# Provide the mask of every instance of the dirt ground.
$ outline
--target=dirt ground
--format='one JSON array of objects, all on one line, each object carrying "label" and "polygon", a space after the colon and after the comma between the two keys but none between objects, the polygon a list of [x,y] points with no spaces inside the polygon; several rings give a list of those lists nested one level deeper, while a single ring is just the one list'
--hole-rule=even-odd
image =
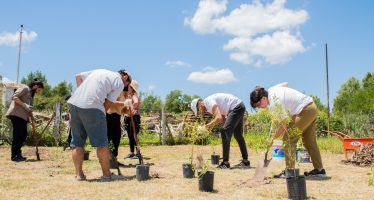
[{"label": "dirt ground", "polygon": [[[248,169],[215,170],[214,185],[214,193],[198,192],[198,179],[183,179],[182,174],[182,164],[188,160],[188,153],[191,146],[184,146],[150,146],[142,148],[142,152],[146,159],[145,162],[151,164],[150,174],[158,174],[159,178],[153,178],[144,182],[138,182],[135,177],[135,165],[138,160],[124,160],[123,158],[128,152],[128,147],[120,147],[119,161],[126,165],[121,170],[125,176],[125,180],[110,182],[85,181],[80,183],[74,179],[73,166],[70,151],[62,151],[62,148],[40,148],[41,161],[35,161],[34,147],[23,147],[24,156],[28,157],[28,162],[15,163],[10,161],[10,151],[9,146],[0,146],[0,199],[287,199],[286,180],[269,178],[270,183],[251,188],[240,183],[249,180],[253,176],[257,162],[262,154],[250,151],[250,159],[252,167]],[[323,153],[323,162],[329,178],[323,179],[306,181],[308,199],[374,199],[374,186],[368,186],[370,168],[359,167],[340,163],[344,155],[338,154]],[[84,162],[84,170],[89,181],[100,178],[101,172],[97,158],[94,150],[90,156],[90,160]],[[268,177],[280,172],[284,166],[284,160],[280,159],[271,161],[267,174]],[[231,165],[237,164],[240,159],[239,147],[231,147]],[[198,151],[206,158],[210,157],[211,147],[197,147]],[[299,167],[301,172],[312,169],[312,163],[300,163]],[[111,171],[116,173],[116,169]]]}]

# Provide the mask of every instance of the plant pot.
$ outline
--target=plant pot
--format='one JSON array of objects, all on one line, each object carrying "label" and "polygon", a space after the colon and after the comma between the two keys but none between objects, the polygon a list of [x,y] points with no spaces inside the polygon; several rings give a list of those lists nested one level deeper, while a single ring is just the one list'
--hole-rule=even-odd
[{"label": "plant pot", "polygon": [[137,165],[136,168],[136,179],[139,181],[144,181],[148,179],[149,179],[149,165]]},{"label": "plant pot", "polygon": [[297,168],[289,168],[291,169],[286,169],[286,173],[285,174],[286,178],[297,177],[299,177],[299,169]]},{"label": "plant pot", "polygon": [[84,151],[84,160],[89,160],[89,157],[90,151]]},{"label": "plant pot", "polygon": [[211,164],[216,165],[220,164],[219,163],[220,156],[218,155],[211,155]]},{"label": "plant pot", "polygon": [[208,171],[202,175],[199,175],[199,190],[201,191],[208,192],[212,192],[213,190],[214,176],[214,172],[212,171]]},{"label": "plant pot", "polygon": [[287,183],[288,198],[290,199],[297,200],[307,199],[306,186],[305,176],[299,176],[297,177],[290,177],[286,179]]},{"label": "plant pot", "polygon": [[186,178],[194,178],[195,171],[194,170],[191,164],[184,164],[182,165],[183,171],[183,177]]}]

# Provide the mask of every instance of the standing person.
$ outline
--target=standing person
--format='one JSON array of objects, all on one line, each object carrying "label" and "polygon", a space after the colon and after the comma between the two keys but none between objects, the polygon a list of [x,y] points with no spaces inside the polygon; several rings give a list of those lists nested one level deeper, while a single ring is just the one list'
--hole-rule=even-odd
[{"label": "standing person", "polygon": [[250,167],[250,162],[248,159],[248,155],[245,140],[243,136],[243,124],[244,114],[246,110],[244,103],[240,99],[233,95],[224,93],[217,93],[207,97],[204,100],[197,98],[191,101],[191,108],[196,117],[198,113],[204,114],[204,112],[208,112],[214,115],[214,119],[205,126],[209,129],[218,124],[223,124],[221,132],[221,136],[223,152],[223,160],[217,168],[222,169],[230,169],[229,157],[230,147],[230,141],[233,134],[239,145],[242,156],[242,161],[234,167],[241,168]]},{"label": "standing person", "polygon": [[6,115],[11,121],[13,128],[13,134],[11,152],[11,160],[17,162],[24,161],[27,159],[22,156],[21,148],[23,145],[27,137],[27,124],[30,120],[33,120],[32,102],[35,94],[43,92],[44,86],[42,82],[35,79],[28,85],[30,86],[23,85],[15,91],[12,97],[12,101]]},{"label": "standing person", "polygon": [[[140,131],[140,125],[141,121],[140,112],[140,99],[138,95],[138,83],[136,80],[132,80],[128,88],[128,95],[132,102],[132,107],[133,111],[132,111],[131,115],[127,115],[124,120],[129,140],[130,148],[130,154],[124,158],[137,159],[139,155],[134,154],[136,144],[134,133],[134,128],[137,136]],[[135,128],[133,127],[132,121],[131,120],[133,119]]]},{"label": "standing person", "polygon": [[[117,177],[111,175],[109,168],[110,153],[108,146],[106,119],[105,113],[109,108],[123,104],[123,102],[115,101],[123,90],[126,79],[127,78],[120,73],[102,69],[99,69],[88,72],[79,73],[76,77],[77,83],[79,87],[77,89],[68,101],[70,108],[72,135],[71,147],[73,148],[72,152],[72,156],[75,168],[76,180],[85,180],[86,178],[82,169],[85,142],[88,137],[92,146],[97,148],[97,154],[102,170],[103,175],[100,180],[109,181]],[[85,76],[84,81],[81,80],[82,75]]]},{"label": "standing person", "polygon": [[[274,109],[276,105],[281,105],[288,113],[289,117],[291,117],[291,121],[289,124],[281,123],[280,127],[276,132],[273,137],[274,140],[283,134],[283,140],[291,141],[290,149],[285,148],[285,152],[286,168],[295,168],[295,156],[291,156],[289,152],[295,152],[298,139],[300,139],[288,135],[287,131],[284,131],[288,128],[297,128],[302,131],[302,140],[305,147],[311,157],[314,169],[303,174],[307,176],[314,176],[325,177],[326,173],[323,167],[321,156],[316,139],[316,124],[317,108],[312,98],[294,89],[288,88],[288,83],[282,83],[268,89],[268,91],[261,87],[257,87],[250,93],[250,103],[253,108],[264,108],[269,107],[270,109]],[[281,171],[282,173],[274,177],[285,178],[285,171]]]}]

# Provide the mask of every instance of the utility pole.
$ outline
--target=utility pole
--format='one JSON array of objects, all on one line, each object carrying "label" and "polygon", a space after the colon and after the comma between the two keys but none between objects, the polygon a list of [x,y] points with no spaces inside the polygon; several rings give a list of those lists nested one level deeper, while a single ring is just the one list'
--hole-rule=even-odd
[{"label": "utility pole", "polygon": [[19,83],[19,73],[20,63],[21,49],[22,37],[23,29],[23,25],[19,26],[21,27],[20,32],[19,47],[18,63],[17,70],[17,83]]},{"label": "utility pole", "polygon": [[327,42],[325,45],[325,51],[326,67],[326,86],[327,102],[327,131],[329,131],[330,117],[330,113],[329,96],[329,82],[328,65],[328,55]]}]

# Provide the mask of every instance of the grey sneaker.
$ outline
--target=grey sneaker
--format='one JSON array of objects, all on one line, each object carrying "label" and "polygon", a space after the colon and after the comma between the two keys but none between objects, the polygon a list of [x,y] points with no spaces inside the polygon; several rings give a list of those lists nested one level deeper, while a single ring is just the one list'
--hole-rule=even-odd
[{"label": "grey sneaker", "polygon": [[308,172],[304,172],[305,177],[306,176],[315,177],[326,177],[326,174],[325,169],[317,170],[319,169],[314,169]]}]

